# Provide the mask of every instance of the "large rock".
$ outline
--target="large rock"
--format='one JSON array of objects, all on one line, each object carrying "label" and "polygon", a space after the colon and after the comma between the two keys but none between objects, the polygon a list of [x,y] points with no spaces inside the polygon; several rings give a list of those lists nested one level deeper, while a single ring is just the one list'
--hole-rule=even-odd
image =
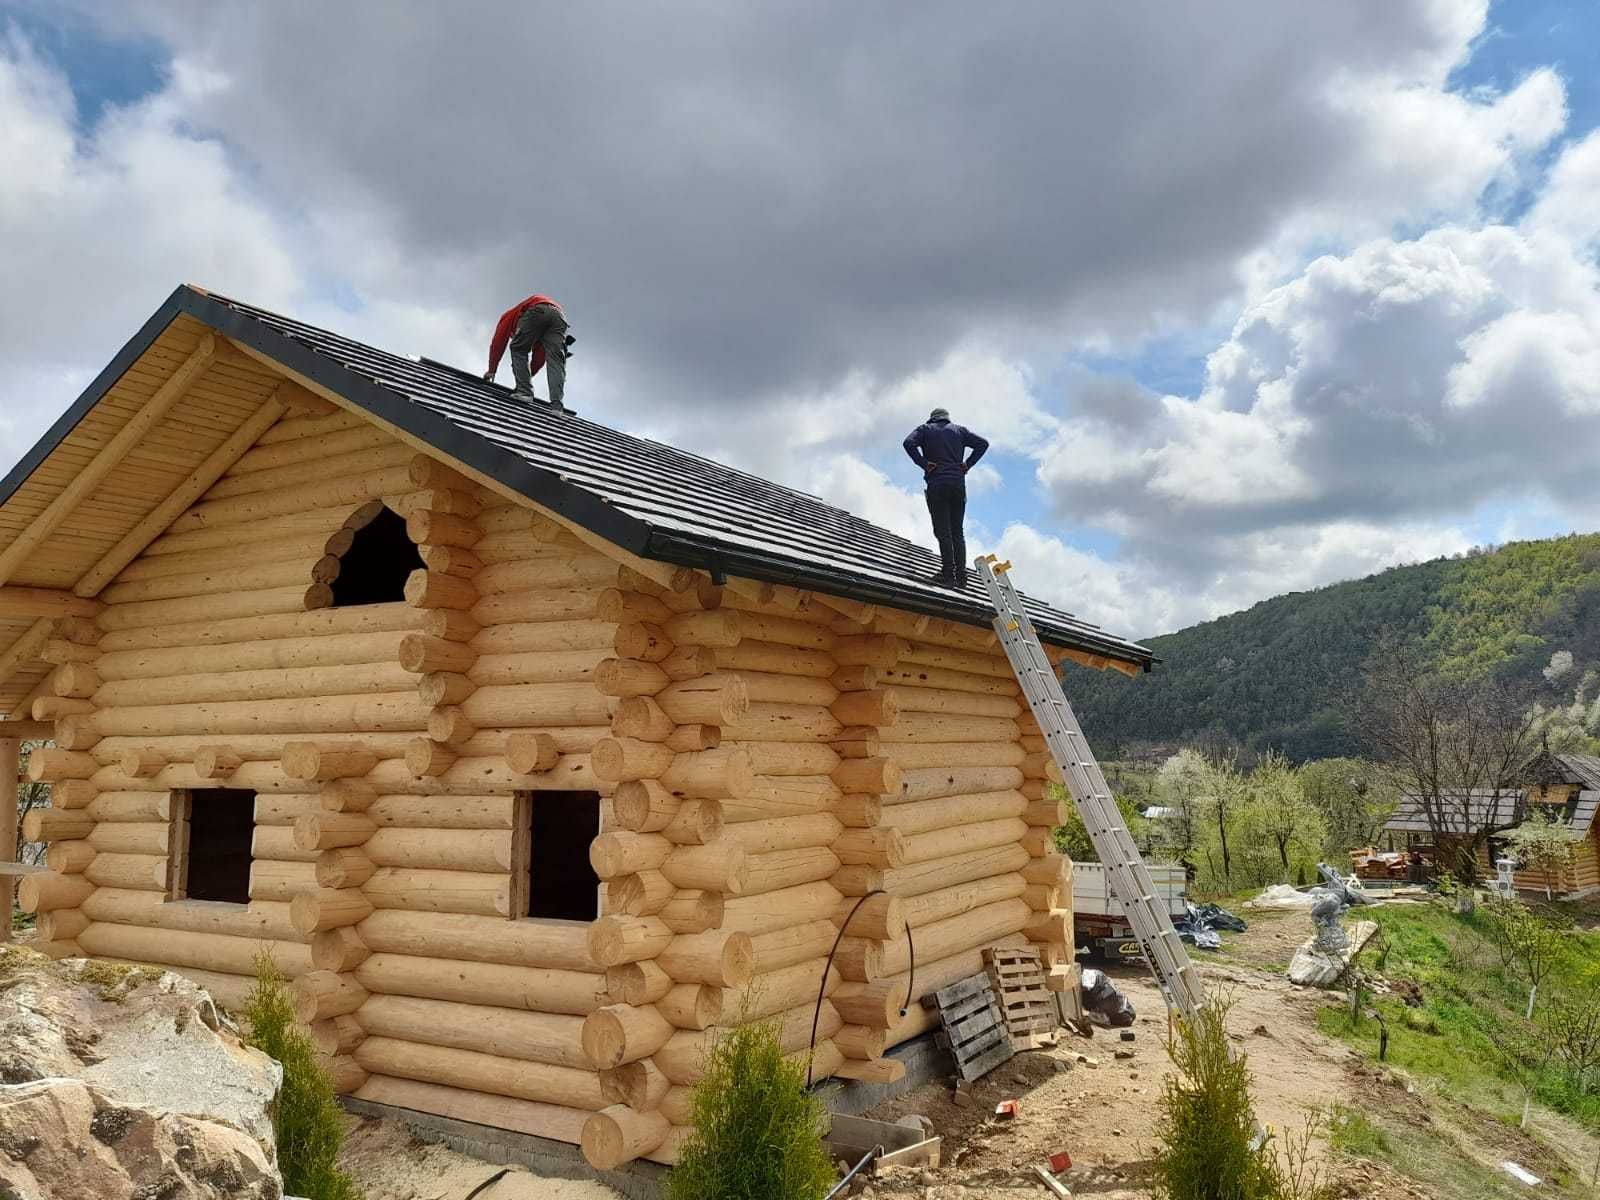
[{"label": "large rock", "polygon": [[0,1195],[27,1200],[89,1199],[107,1200],[279,1200],[283,1189],[275,1167],[255,1138],[227,1124],[169,1112],[121,1104],[102,1089],[78,1079],[52,1078],[0,1087]]},{"label": "large rock", "polygon": [[[172,973],[79,960],[53,962],[24,948],[0,946],[0,1132],[0,1178],[22,1197],[146,1195],[159,1198],[278,1195],[271,1107],[281,1085],[281,1067],[225,1029],[206,991]],[[70,1158],[92,1172],[126,1169],[128,1190],[58,1186],[58,1190],[33,1190]],[[162,1183],[186,1173],[193,1177],[195,1191]],[[35,1131],[20,1141],[11,1134],[26,1120]],[[110,1141],[96,1134],[126,1127],[127,1133]],[[213,1176],[230,1182],[231,1191],[208,1182]]]}]

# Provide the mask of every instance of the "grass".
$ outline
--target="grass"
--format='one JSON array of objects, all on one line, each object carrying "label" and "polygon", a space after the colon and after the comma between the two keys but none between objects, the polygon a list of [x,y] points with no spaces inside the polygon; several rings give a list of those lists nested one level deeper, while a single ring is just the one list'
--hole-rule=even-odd
[{"label": "grass", "polygon": [[[1460,918],[1439,905],[1386,905],[1373,910],[1385,944],[1364,954],[1363,965],[1387,977],[1415,980],[1423,997],[1419,1008],[1391,996],[1377,996],[1373,1004],[1386,1020],[1389,1032],[1388,1062],[1439,1085],[1453,1097],[1511,1123],[1520,1120],[1524,1098],[1521,1085],[1505,1066],[1496,1042],[1506,1028],[1519,1024],[1527,999],[1527,985],[1513,970],[1504,968],[1489,936],[1485,913]],[[1600,934],[1573,930],[1540,994],[1546,995],[1595,987],[1594,965],[1600,962]],[[1578,1095],[1557,1066],[1539,1068],[1531,1082],[1535,1098],[1593,1130],[1600,1130],[1600,1095]],[[1366,1018],[1352,1024],[1346,1007],[1330,1007],[1319,1013],[1320,1028],[1377,1058],[1379,1024]]]}]

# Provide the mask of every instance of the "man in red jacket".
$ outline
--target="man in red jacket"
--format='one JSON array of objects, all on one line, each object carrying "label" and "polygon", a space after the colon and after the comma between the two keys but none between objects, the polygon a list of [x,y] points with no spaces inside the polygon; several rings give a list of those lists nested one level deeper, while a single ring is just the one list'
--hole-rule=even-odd
[{"label": "man in red jacket", "polygon": [[514,381],[513,397],[535,400],[530,377],[543,366],[546,370],[551,405],[558,409],[562,408],[569,338],[567,321],[561,308],[547,296],[535,294],[505,312],[498,320],[490,347],[488,369],[484,376],[485,381],[493,381],[503,354],[509,345]]}]

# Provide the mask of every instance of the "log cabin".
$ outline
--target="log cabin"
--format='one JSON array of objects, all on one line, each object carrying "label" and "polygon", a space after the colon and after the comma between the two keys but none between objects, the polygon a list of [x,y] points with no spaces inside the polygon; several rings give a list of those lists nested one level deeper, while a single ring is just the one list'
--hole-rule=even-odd
[{"label": "log cabin", "polygon": [[[894,1081],[905,1069],[885,1052],[932,1027],[916,999],[978,970],[985,945],[1036,944],[1065,987],[1073,954],[1069,863],[1054,850],[1054,766],[994,635],[984,594],[931,585],[932,554],[816,498],[591,421],[513,403],[506,390],[434,361],[404,358],[191,286],[179,287],[0,486],[0,740],[48,735],[27,772],[52,786],[52,805],[29,816],[26,837],[48,842],[47,870],[22,876],[17,889],[46,953],[158,965],[193,977],[230,1007],[247,996],[258,954],[271,954],[342,1094],[578,1144],[595,1168],[673,1159],[690,1126],[690,1094],[719,1025],[769,1018],[818,1079]],[[1145,648],[1030,600],[1051,659],[1135,674],[1153,661]]]},{"label": "log cabin", "polygon": [[1466,836],[1480,828],[1493,831],[1475,848],[1478,878],[1492,881],[1497,875],[1496,861],[1506,852],[1506,842],[1495,835],[1507,833],[1537,812],[1565,826],[1573,840],[1571,860],[1555,872],[1531,864],[1514,867],[1511,878],[1517,891],[1570,897],[1600,889],[1600,823],[1594,819],[1600,807],[1600,757],[1578,754],[1556,754],[1545,748],[1518,774],[1523,787],[1474,795],[1470,808],[1461,802],[1446,809],[1452,825],[1436,836],[1431,830],[1424,807],[1415,795],[1404,796],[1384,828],[1393,846],[1397,833],[1402,847],[1437,844],[1432,857],[1446,865],[1459,859]]}]

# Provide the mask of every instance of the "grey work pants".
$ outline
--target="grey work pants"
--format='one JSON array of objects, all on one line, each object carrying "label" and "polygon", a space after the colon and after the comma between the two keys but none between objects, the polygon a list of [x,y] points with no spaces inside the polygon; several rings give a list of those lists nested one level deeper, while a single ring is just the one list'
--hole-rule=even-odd
[{"label": "grey work pants", "polygon": [[551,304],[540,304],[527,309],[519,319],[509,345],[509,352],[515,383],[515,392],[532,395],[532,384],[529,363],[530,353],[535,345],[541,346],[545,356],[545,365],[550,401],[558,406],[563,400],[566,369],[566,349],[567,321],[559,308]]}]

